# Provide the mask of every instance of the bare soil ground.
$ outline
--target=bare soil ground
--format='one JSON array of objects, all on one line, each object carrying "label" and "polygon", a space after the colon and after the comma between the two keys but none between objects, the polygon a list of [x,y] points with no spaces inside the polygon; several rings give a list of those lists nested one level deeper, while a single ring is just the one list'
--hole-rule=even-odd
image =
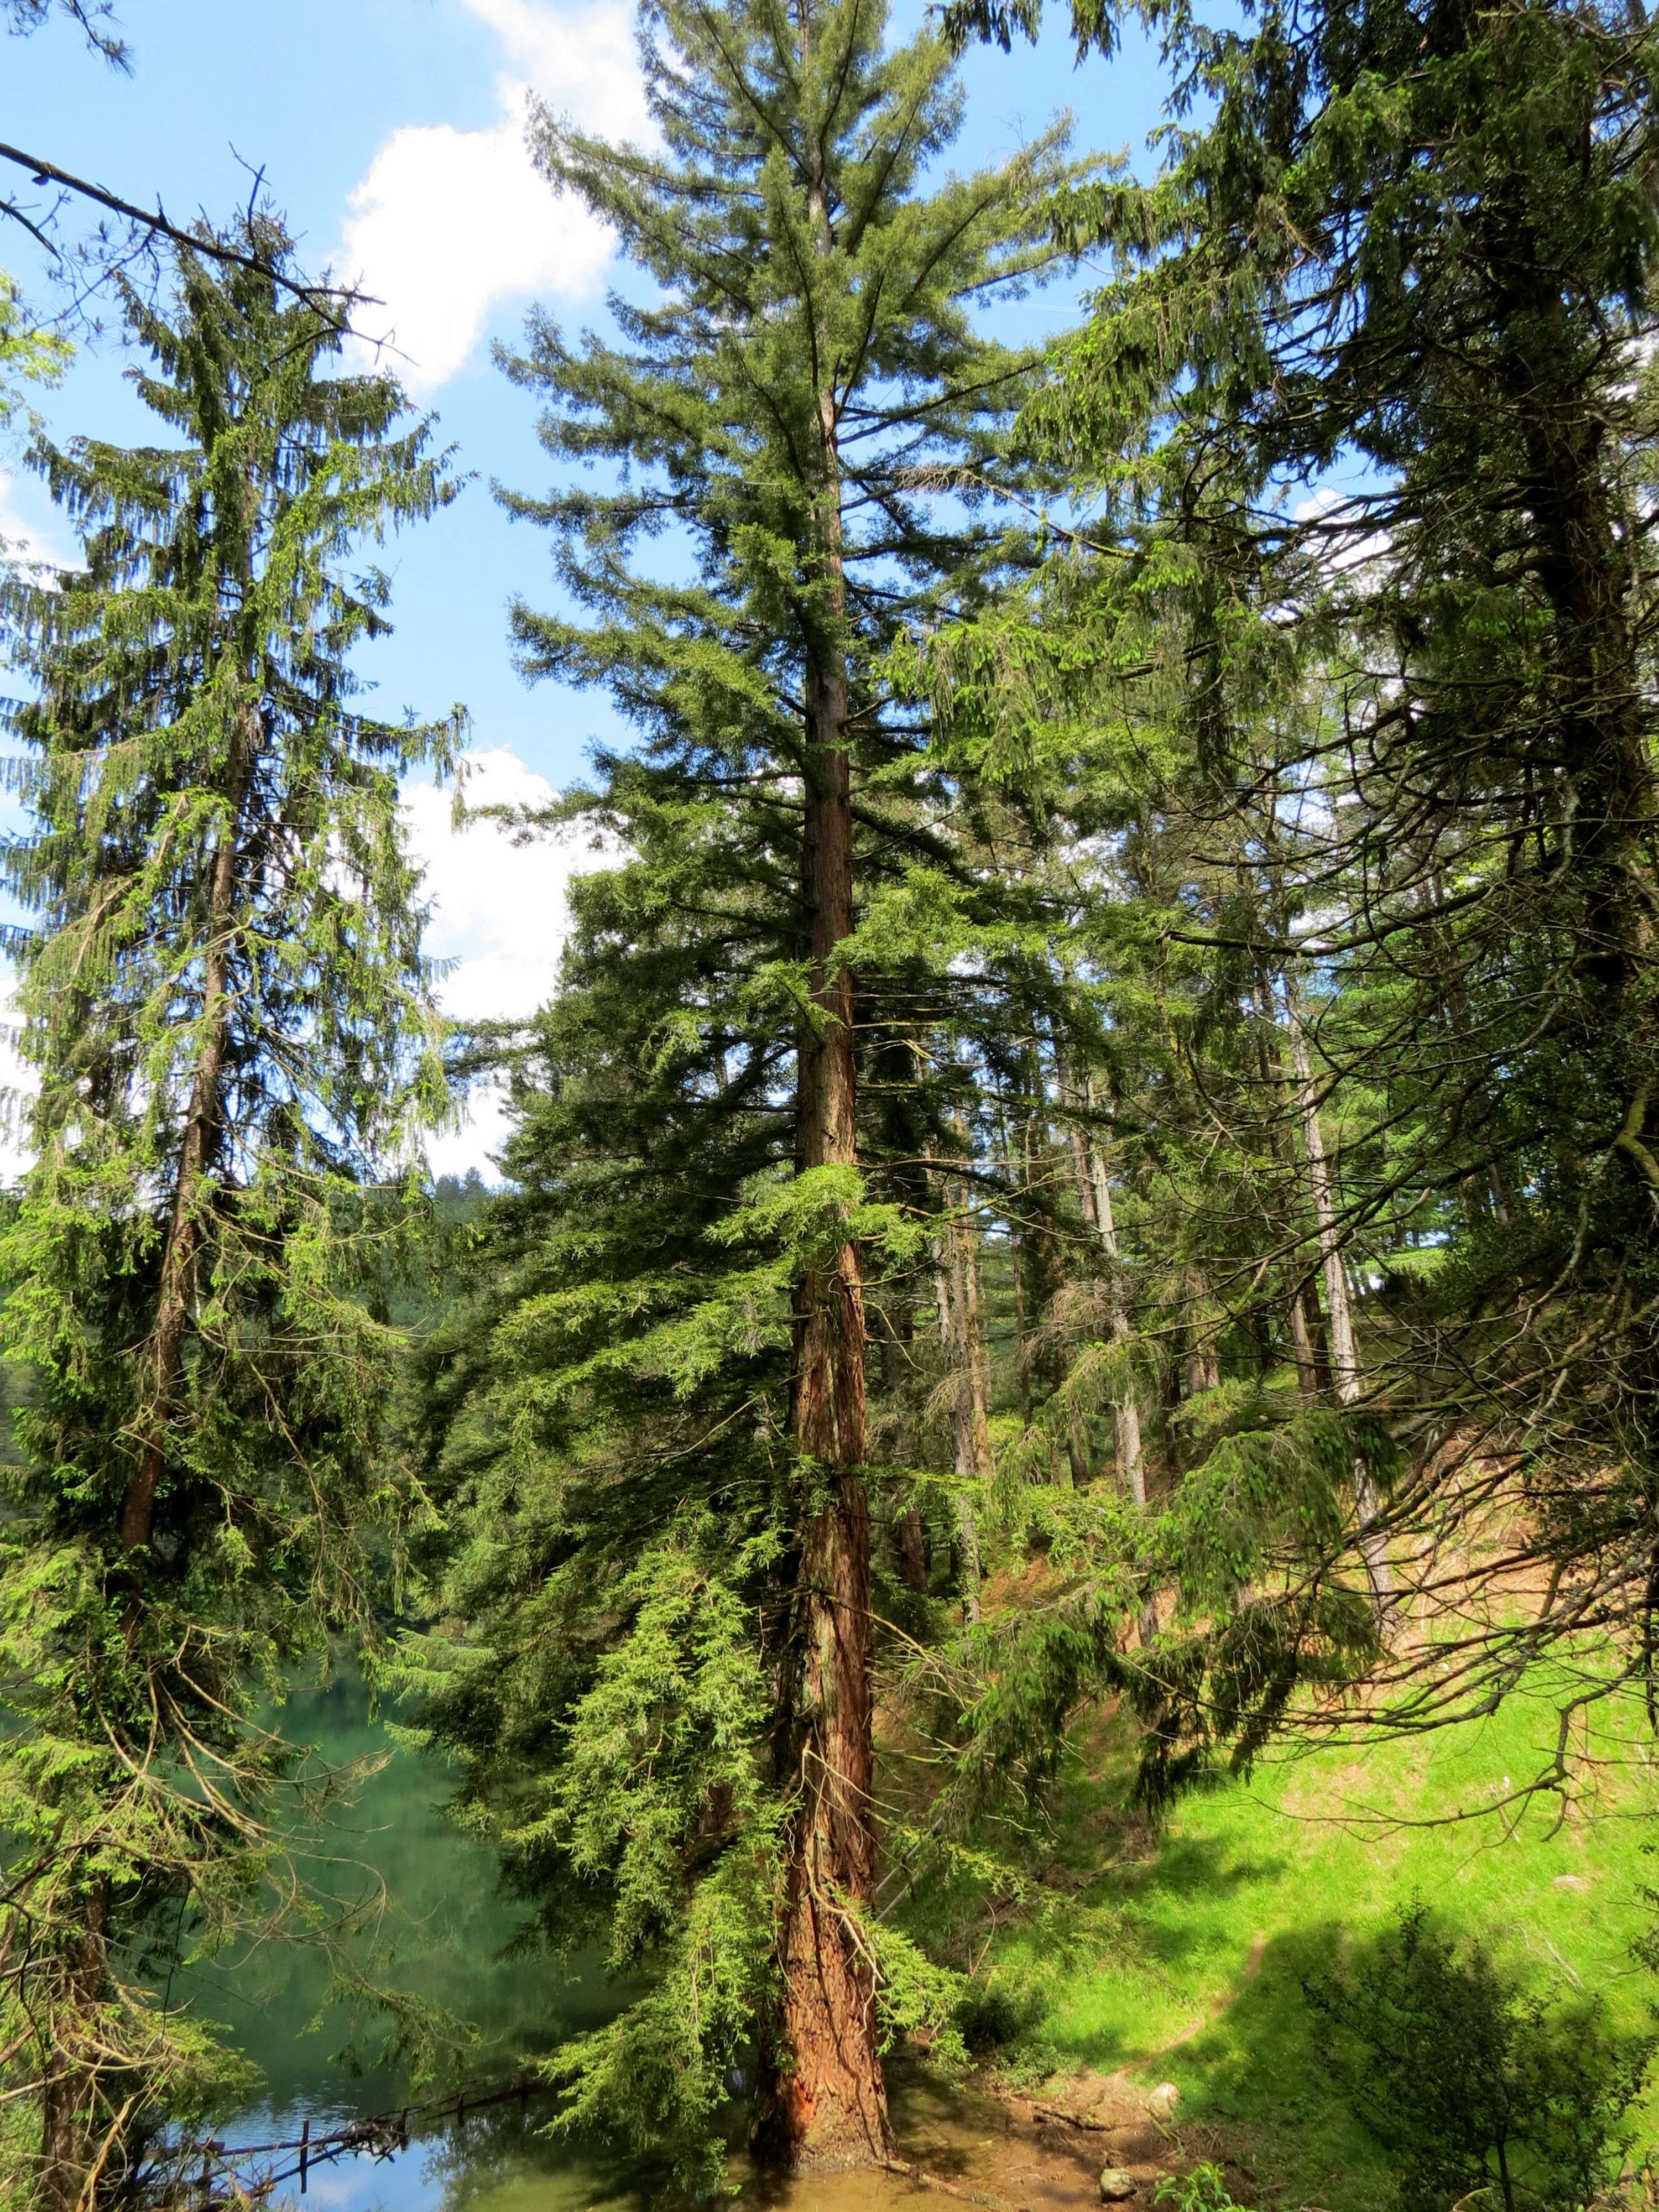
[{"label": "bare soil ground", "polygon": [[1248,2169],[1236,2165],[1222,2132],[1212,2126],[1190,2126],[1154,2110],[1145,2090],[1123,2077],[1085,2071],[1053,2081],[1031,2096],[993,2093],[983,2086],[949,2089],[921,2081],[906,2087],[893,2100],[902,2170],[827,2174],[781,2183],[751,2175],[738,2202],[752,2212],[922,2212],[925,2203],[969,2203],[999,2212],[1073,2212],[1103,2203],[1099,2177],[1106,2167],[1128,2172],[1135,2185],[1122,2212],[1151,2212],[1157,2180],[1208,2159],[1224,2166],[1234,2199],[1249,2203],[1260,2187]]}]

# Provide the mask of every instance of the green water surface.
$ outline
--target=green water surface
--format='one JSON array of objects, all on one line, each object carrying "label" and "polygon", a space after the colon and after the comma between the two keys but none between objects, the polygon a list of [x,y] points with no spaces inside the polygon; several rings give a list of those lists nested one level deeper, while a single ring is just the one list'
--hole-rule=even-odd
[{"label": "green water surface", "polygon": [[[346,1952],[368,1979],[415,1994],[468,2028],[437,2084],[413,2080],[407,2061],[386,2051],[386,2018],[373,2003],[331,1994],[333,1967],[316,1945],[283,1933],[224,1953],[178,1976],[173,1999],[223,2025],[263,2079],[258,2102],[216,2126],[220,2139],[232,2145],[295,2136],[307,2118],[315,2135],[344,2119],[386,2112],[437,2096],[459,2078],[472,2083],[515,2075],[522,2061],[611,2016],[622,1999],[594,1959],[562,1964],[539,1951],[514,1948],[526,1911],[501,1893],[495,1852],[459,1829],[443,1810],[450,1784],[441,1763],[392,1745],[356,1672],[342,1668],[324,1684],[297,1686],[279,1717],[283,1734],[331,1769],[378,1762],[300,1842],[295,1864],[350,1929]],[[305,2203],[333,2212],[565,2212],[565,2207],[631,2203],[635,2192],[600,2162],[542,2135],[547,2106],[512,2105],[421,2136],[394,2160],[345,2159],[311,2172]]]}]

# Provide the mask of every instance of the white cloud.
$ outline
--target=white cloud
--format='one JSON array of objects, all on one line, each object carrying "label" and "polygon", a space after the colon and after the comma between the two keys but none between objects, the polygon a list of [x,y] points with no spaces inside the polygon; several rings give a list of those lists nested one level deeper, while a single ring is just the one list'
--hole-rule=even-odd
[{"label": "white cloud", "polygon": [[[534,1012],[552,990],[566,927],[566,885],[573,866],[592,865],[585,838],[572,835],[514,844],[511,831],[495,821],[475,821],[453,827],[453,792],[425,783],[405,791],[404,810],[411,852],[425,869],[423,889],[434,908],[427,941],[434,955],[457,962],[439,994],[446,1012],[462,1019],[522,1017]],[[553,787],[508,750],[497,749],[467,756],[465,792],[467,808],[546,806],[557,796]]]},{"label": "white cloud", "polygon": [[[0,556],[26,564],[39,562],[58,568],[71,565],[75,558],[69,539],[60,538],[58,530],[49,527],[44,531],[29,522],[17,498],[17,480],[12,473],[0,467]],[[62,519],[54,513],[52,521],[57,522]]]},{"label": "white cloud", "polygon": [[544,0],[461,0],[467,11],[496,33],[516,70],[529,81],[552,113],[574,115],[586,131],[609,137],[638,137],[648,129],[635,48],[634,16],[629,8],[599,0],[577,12],[545,4]]},{"label": "white cloud", "polygon": [[343,230],[342,270],[385,305],[360,311],[356,320],[366,338],[386,336],[398,349],[390,363],[417,394],[430,393],[459,371],[475,351],[497,306],[535,295],[578,300],[595,291],[613,249],[610,229],[568,194],[556,194],[536,172],[525,143],[526,104],[532,89],[553,112],[574,114],[590,131],[639,140],[648,130],[629,11],[617,0],[595,0],[582,9],[556,8],[534,0],[462,0],[468,11],[496,34],[513,68],[497,81],[500,120],[485,129],[465,131],[449,125],[404,126],[380,145],[364,179],[353,191]]},{"label": "white cloud", "polygon": [[[424,867],[424,890],[433,908],[427,944],[434,956],[456,961],[439,994],[445,1011],[459,1020],[526,1017],[551,995],[568,923],[567,889],[570,876],[607,865],[609,848],[596,849],[591,833],[574,829],[518,845],[503,825],[488,820],[453,827],[452,793],[428,785],[410,787],[403,801],[411,852]],[[465,793],[468,808],[542,806],[556,796],[551,786],[507,749],[469,755]],[[485,1090],[474,1096],[465,1125],[429,1141],[427,1154],[436,1173],[463,1173],[472,1165],[485,1172],[507,1130],[501,1094]]]},{"label": "white cloud", "polygon": [[32,1103],[39,1088],[39,1071],[21,1057],[21,1024],[11,988],[0,982],[0,1186],[13,1186],[19,1182],[33,1160],[33,1148],[26,1141]]}]

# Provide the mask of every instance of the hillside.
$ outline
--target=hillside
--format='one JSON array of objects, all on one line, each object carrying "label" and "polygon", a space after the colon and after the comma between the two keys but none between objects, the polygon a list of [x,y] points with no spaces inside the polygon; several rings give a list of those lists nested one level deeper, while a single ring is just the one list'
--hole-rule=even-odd
[{"label": "hillside", "polygon": [[[1322,2057],[1322,2035],[1302,1990],[1340,1956],[1355,1957],[1413,1899],[1425,1899],[1448,1933],[1478,1938],[1552,2002],[1599,1992],[1616,2021],[1639,2029],[1650,2021],[1656,1984],[1630,1948],[1650,1923],[1653,1749],[1635,1704],[1583,1736],[1577,1795],[1492,1810],[1514,1780],[1543,1765],[1558,1723],[1547,1698],[1518,1694],[1492,1718],[1409,1742],[1271,1758],[1247,1782],[1219,1778],[1180,1801],[1160,1831],[1127,1808],[1135,1765],[1130,1731],[1114,1719],[1078,1734],[1054,1802],[1052,1831],[1028,1856],[1041,1884],[1028,1905],[994,1913],[982,1888],[965,1881],[927,1913],[927,1933],[962,1966],[981,1960],[988,2080],[1027,2110],[1031,2101],[1085,2114],[1143,2110],[1141,2093],[1172,2082],[1180,2099],[1146,2155],[1172,2171],[1218,2160],[1237,2202],[1368,2212],[1393,2201],[1389,2160],[1354,2117]],[[1638,2118],[1638,2157],[1651,2137],[1659,2104],[1651,2089]]]}]

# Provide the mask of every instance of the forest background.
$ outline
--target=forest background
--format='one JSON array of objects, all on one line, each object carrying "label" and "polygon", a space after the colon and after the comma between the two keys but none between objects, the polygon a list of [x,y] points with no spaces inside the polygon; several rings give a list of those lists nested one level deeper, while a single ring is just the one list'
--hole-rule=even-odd
[{"label": "forest background", "polygon": [[[18,418],[101,299],[124,327],[157,443],[34,434],[28,457],[79,550],[18,563],[7,588],[24,830],[9,846],[27,1143],[0,1258],[19,1419],[3,1556],[6,2108],[21,2189],[56,2207],[158,2185],[245,2075],[174,1973],[277,1923],[356,1971],[289,1844],[342,1787],[283,1732],[282,1692],[303,1662],[344,1648],[456,1779],[455,1806],[554,1954],[598,1944],[627,2002],[541,2063],[564,2130],[623,2136],[694,2194],[720,2187],[732,2132],[783,2171],[894,2165],[890,2057],[1020,2040],[1018,1947],[1044,1923],[1032,1855],[1108,1718],[1146,1820],[1280,1744],[1391,1742],[1541,1709],[1551,1724],[1485,1814],[1638,1802],[1655,1706],[1653,977],[1651,34],[1639,14],[1339,7],[1219,27],[1151,9],[1170,121],[1144,179],[1051,130],[959,173],[957,52],[1032,34],[1024,13],[968,3],[906,40],[854,0],[795,7],[662,5],[642,19],[643,111],[531,104],[527,144],[596,266],[611,235],[641,281],[580,339],[538,309],[504,368],[538,402],[554,488],[497,493],[507,514],[550,532],[561,598],[511,603],[520,671],[605,694],[627,728],[564,797],[495,808],[484,836],[585,848],[556,993],[507,1021],[444,1019],[405,811],[411,775],[468,791],[465,720],[367,712],[357,654],[387,635],[384,547],[458,506],[456,461],[360,330],[374,303],[310,273],[258,175],[239,218],[185,230],[4,149],[45,198],[9,210],[82,295],[57,328],[5,309]],[[1582,2204],[1620,2172],[1654,2042],[1595,1992],[1547,1996],[1520,1970],[1413,1909],[1304,1990],[1407,2197]],[[467,1079],[499,1087],[501,1194],[432,1196],[424,1143]],[[109,9],[14,0],[15,33],[77,33],[85,67],[131,65]],[[1044,347],[1007,314],[1086,256],[1100,274],[1073,334]],[[453,2030],[416,1991],[361,1985],[421,2068]],[[1077,53],[1113,65],[1122,26],[1079,4]],[[354,203],[366,234],[384,214],[393,161]]]}]

